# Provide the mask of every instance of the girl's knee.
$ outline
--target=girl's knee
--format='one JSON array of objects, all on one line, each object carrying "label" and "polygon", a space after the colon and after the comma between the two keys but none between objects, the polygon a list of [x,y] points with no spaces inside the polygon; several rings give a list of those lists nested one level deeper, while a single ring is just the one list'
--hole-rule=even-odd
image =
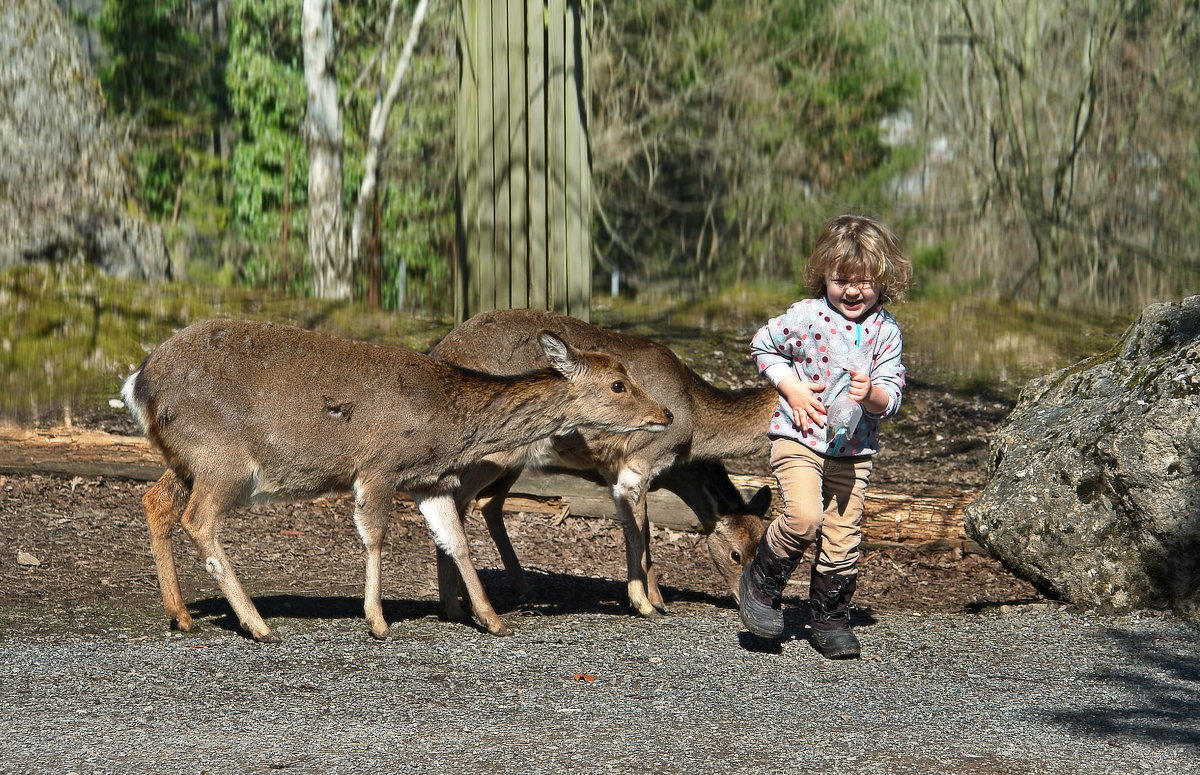
[{"label": "girl's knee", "polygon": [[811,543],[815,541],[821,530],[823,514],[791,513],[785,511],[776,522],[778,532],[795,542]]}]

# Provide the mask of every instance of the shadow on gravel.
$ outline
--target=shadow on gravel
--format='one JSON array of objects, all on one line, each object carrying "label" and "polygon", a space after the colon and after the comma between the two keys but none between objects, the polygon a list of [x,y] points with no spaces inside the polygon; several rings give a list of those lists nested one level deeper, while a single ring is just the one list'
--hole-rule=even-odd
[{"label": "shadow on gravel", "polygon": [[[625,582],[604,578],[588,577],[525,568],[525,576],[529,591],[524,598],[515,595],[503,570],[481,569],[479,574],[493,605],[499,614],[530,614],[542,616],[566,616],[574,614],[599,614],[623,617],[634,616],[627,600],[627,591]],[[251,596],[256,608],[270,626],[273,619],[286,618],[312,620],[363,619],[363,601],[361,597],[340,595],[330,596],[303,594],[268,594]],[[384,616],[390,624],[442,615],[440,601],[433,599],[386,599],[382,600]],[[187,607],[195,617],[223,629],[246,637],[225,597],[211,597],[190,602]],[[732,597],[661,585],[661,589],[668,608],[674,604],[699,604],[722,608],[733,607]],[[481,631],[485,630],[471,619],[457,620]]]},{"label": "shadow on gravel", "polygon": [[1006,606],[1020,606],[1039,603],[1044,599],[1037,597],[1022,597],[1003,600],[972,602],[965,605],[962,610],[966,613],[974,615],[980,614],[986,611],[993,611]]},{"label": "shadow on gravel", "polygon": [[[783,640],[775,640],[760,637],[746,630],[741,630],[737,635],[740,647],[744,650],[756,653],[774,655],[782,654],[783,650],[782,646]],[[791,635],[785,630],[785,637],[790,639]]]},{"label": "shadow on gravel", "polygon": [[[1114,648],[1114,665],[1093,670],[1088,679],[1128,693],[1128,698],[1118,707],[1109,706],[1049,712],[1048,718],[1071,728],[1076,734],[1127,740],[1132,742],[1182,745],[1200,749],[1200,658],[1195,649],[1195,643],[1161,637],[1151,638],[1129,631],[1108,629]],[[1124,659],[1116,658],[1122,651]]]},{"label": "shadow on gravel", "polygon": [[[790,640],[807,641],[809,637],[808,628],[809,615],[806,602],[784,600],[784,633],[779,640],[764,639],[746,630],[738,631],[739,646],[746,651],[776,655],[782,653],[782,643]],[[851,608],[851,623],[853,627],[865,627],[878,623],[878,619],[873,610],[869,608]]]},{"label": "shadow on gravel", "polygon": [[[480,571],[480,576],[494,605],[501,612],[517,610],[549,615],[588,614],[633,615],[627,599],[627,586],[625,582],[607,578],[581,576],[526,567],[525,576],[529,591],[523,600],[513,592],[503,571],[490,569]],[[660,590],[669,609],[674,604],[699,604],[722,608],[731,608],[732,597],[660,584]]]},{"label": "shadow on gravel", "polygon": [[[253,603],[270,627],[273,619],[288,618],[311,620],[364,619],[362,597],[278,594],[253,596]],[[188,604],[189,611],[198,619],[202,619],[215,626],[248,638],[224,597],[215,597],[194,601]],[[413,600],[383,600],[384,617],[390,622],[418,619],[441,613],[437,601]]]}]

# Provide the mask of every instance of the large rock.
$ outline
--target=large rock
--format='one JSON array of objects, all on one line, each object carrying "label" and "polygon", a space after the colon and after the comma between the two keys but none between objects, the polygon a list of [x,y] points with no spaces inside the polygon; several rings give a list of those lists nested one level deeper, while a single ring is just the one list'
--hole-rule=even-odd
[{"label": "large rock", "polygon": [[52,0],[1,0],[0,5],[0,267],[31,260],[85,260],[114,275],[152,279],[169,276],[170,264],[161,230],[137,216],[130,171],[123,165],[114,133],[104,119],[104,98],[65,16]]},{"label": "large rock", "polygon": [[991,482],[965,512],[965,531],[1013,571],[1053,597],[1090,608],[1117,612],[1140,608],[1171,608],[1189,620],[1200,620],[1200,295],[1178,304],[1159,304],[1147,307],[1111,352],[1031,382],[991,445]]}]

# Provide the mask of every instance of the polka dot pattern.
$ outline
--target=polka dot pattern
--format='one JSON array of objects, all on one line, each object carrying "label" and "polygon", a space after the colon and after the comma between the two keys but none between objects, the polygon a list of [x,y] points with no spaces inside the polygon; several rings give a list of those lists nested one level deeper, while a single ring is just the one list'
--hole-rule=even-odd
[{"label": "polka dot pattern", "polygon": [[901,403],[906,374],[902,361],[902,337],[897,321],[882,307],[860,322],[846,319],[822,299],[803,299],[759,330],[753,339],[751,349],[757,368],[777,381],[790,373],[808,381],[819,382],[827,387],[817,396],[828,406],[849,387],[849,370],[869,370],[874,385],[883,389],[889,397],[888,405],[881,415],[865,413],[848,435],[827,440],[825,428],[801,428],[792,423],[792,412],[782,399],[767,428],[769,435],[792,438],[823,454],[842,456],[872,454],[878,451],[880,421],[895,414]]}]

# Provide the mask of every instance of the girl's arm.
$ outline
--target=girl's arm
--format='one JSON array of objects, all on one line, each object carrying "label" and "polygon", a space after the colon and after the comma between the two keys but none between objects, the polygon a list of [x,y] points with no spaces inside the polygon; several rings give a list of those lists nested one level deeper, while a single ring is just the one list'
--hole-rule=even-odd
[{"label": "girl's arm", "polygon": [[751,350],[756,366],[775,386],[792,411],[793,424],[806,429],[811,424],[823,427],[825,419],[825,408],[816,394],[825,389],[824,383],[805,381],[797,375],[794,368],[795,359],[803,354],[797,332],[803,325],[801,315],[805,302],[798,302],[782,315],[772,319],[758,331],[752,339]]},{"label": "girl's arm", "polygon": [[863,372],[852,372],[848,393],[850,397],[861,405],[864,411],[876,415],[883,415],[890,405],[891,397],[885,389],[873,383],[870,374]]},{"label": "girl's arm", "polygon": [[891,417],[900,409],[905,382],[906,370],[902,361],[902,338],[900,329],[892,324],[881,333],[881,341],[876,348],[870,375],[860,374],[852,375],[850,393],[863,407],[864,411],[881,418]]}]

